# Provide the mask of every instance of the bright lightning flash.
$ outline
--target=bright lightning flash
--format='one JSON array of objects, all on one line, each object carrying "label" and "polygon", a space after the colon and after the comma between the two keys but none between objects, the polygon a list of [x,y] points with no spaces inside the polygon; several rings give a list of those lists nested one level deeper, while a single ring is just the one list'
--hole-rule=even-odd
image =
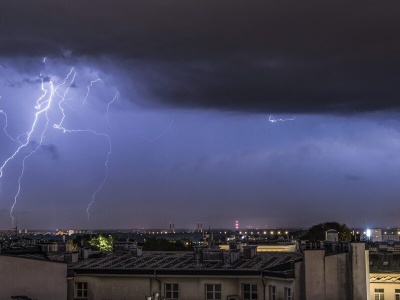
[{"label": "bright lightning flash", "polygon": [[[3,171],[11,161],[22,155],[22,165],[20,175],[18,178],[18,186],[10,212],[13,226],[14,222],[13,212],[21,191],[21,184],[25,170],[26,160],[36,153],[43,143],[50,121],[49,114],[50,110],[57,110],[61,116],[59,122],[52,125],[54,129],[59,130],[63,133],[88,133],[103,137],[107,140],[108,145],[108,149],[105,162],[105,175],[101,183],[94,192],[86,209],[89,222],[90,210],[95,201],[96,196],[104,186],[108,178],[108,165],[111,152],[111,140],[108,134],[96,131],[92,129],[66,129],[63,124],[66,117],[64,106],[66,105],[67,95],[74,82],[77,73],[73,67],[71,69],[64,79],[57,85],[51,80],[46,83],[40,75],[42,95],[36,101],[34,118],[29,131],[15,139],[7,131],[8,121],[6,112],[0,109],[0,114],[5,117],[5,125],[3,128],[4,133],[13,141],[19,144],[15,151],[9,156],[4,161],[0,166],[0,180],[3,176]],[[101,79],[97,79],[90,82],[87,88],[87,92],[84,100],[84,104],[89,95],[92,85]],[[120,93],[116,93],[113,100],[107,106],[106,120],[108,123],[108,110],[110,105],[118,99]],[[33,136],[38,136],[38,143],[33,140]],[[21,136],[26,136],[23,141],[20,140]],[[42,62],[46,63],[46,57]]]},{"label": "bright lightning flash", "polygon": [[282,118],[277,119],[275,118],[271,115],[270,115],[268,120],[269,120],[270,123],[285,122],[289,121],[293,121],[295,120],[294,116],[293,118],[280,119]]}]

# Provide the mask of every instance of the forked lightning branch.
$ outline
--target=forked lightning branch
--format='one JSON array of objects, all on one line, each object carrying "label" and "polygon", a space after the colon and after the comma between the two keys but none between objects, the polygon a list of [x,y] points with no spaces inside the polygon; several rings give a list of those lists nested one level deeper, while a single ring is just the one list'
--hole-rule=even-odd
[{"label": "forked lightning branch", "polygon": [[[75,83],[77,72],[75,68],[71,68],[64,78],[59,82],[55,79],[48,79],[40,73],[41,89],[41,95],[35,102],[33,99],[32,109],[33,119],[26,133],[14,137],[7,131],[9,120],[7,112],[0,107],[0,116],[4,121],[3,132],[15,145],[14,150],[9,154],[5,154],[6,158],[0,164],[0,180],[7,175],[7,169],[12,161],[16,161],[20,163],[19,174],[17,181],[17,189],[14,195],[14,199],[10,209],[10,215],[13,225],[15,220],[13,212],[20,196],[26,165],[26,161],[32,157],[41,148],[46,137],[47,131],[51,129],[59,131],[64,134],[90,134],[98,136],[105,139],[108,145],[108,149],[105,149],[104,174],[103,180],[99,184],[96,190],[94,191],[86,209],[88,222],[90,217],[90,210],[94,203],[97,195],[102,189],[108,178],[108,164],[112,149],[110,136],[106,133],[97,131],[90,128],[66,128],[64,124],[65,119],[68,117],[66,107],[71,108],[68,102],[70,89]],[[95,83],[102,79],[96,78],[87,85],[85,97],[79,101],[82,101],[81,107],[88,103],[88,99],[91,91]],[[111,104],[118,100],[119,94],[117,91],[106,107],[107,110],[104,121],[109,124],[108,115],[109,109]],[[58,120],[51,118],[55,115],[59,115]],[[46,58],[41,62],[46,63]],[[53,114],[55,110],[59,114]]]}]

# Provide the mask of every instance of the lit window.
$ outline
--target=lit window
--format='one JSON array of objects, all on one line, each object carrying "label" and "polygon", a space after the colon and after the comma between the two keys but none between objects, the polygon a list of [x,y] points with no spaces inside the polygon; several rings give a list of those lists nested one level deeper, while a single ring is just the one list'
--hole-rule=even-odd
[{"label": "lit window", "polygon": [[213,300],[222,299],[221,286],[220,284],[213,285],[211,284],[206,284],[206,299],[209,300]]},{"label": "lit window", "polygon": [[292,292],[291,288],[285,288],[284,291],[286,292],[284,292],[285,294],[285,298],[283,299],[287,300],[291,300],[293,299]]},{"label": "lit window", "polygon": [[257,294],[257,285],[249,284],[243,284],[243,299],[246,300],[256,300],[258,299]]},{"label": "lit window", "polygon": [[384,289],[375,289],[375,300],[384,300]]},{"label": "lit window", "polygon": [[269,291],[270,299],[273,300],[277,300],[277,291],[276,286],[270,285],[269,287]]},{"label": "lit window", "polygon": [[165,284],[165,298],[168,300],[174,300],[179,299],[178,284]]},{"label": "lit window", "polygon": [[88,283],[86,282],[77,282],[76,285],[76,297],[79,299],[87,299],[88,297]]}]

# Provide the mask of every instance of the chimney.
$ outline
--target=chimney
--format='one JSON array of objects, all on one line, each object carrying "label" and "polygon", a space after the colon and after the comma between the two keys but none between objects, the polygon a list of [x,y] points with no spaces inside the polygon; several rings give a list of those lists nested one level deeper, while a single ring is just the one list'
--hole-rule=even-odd
[{"label": "chimney", "polygon": [[132,248],[131,251],[131,255],[134,257],[138,257],[142,256],[142,247],[136,246]]},{"label": "chimney", "polygon": [[138,247],[136,242],[116,242],[115,244],[114,242],[113,250],[115,255],[125,255],[129,254],[135,257],[138,257],[142,255],[142,247]]},{"label": "chimney", "polygon": [[205,248],[202,253],[203,257],[203,261],[223,261],[224,259],[224,254],[222,249],[216,248],[211,249],[209,248]]},{"label": "chimney", "polygon": [[236,249],[232,250],[227,250],[223,251],[223,255],[224,265],[226,266],[230,266],[240,258],[240,251],[239,249]]},{"label": "chimney", "polygon": [[246,245],[248,246],[243,246],[243,253],[245,258],[250,259],[254,258],[257,254],[257,245]]},{"label": "chimney", "polygon": [[74,263],[78,261],[78,252],[74,251],[76,252],[68,252],[64,253],[64,262],[70,263]]},{"label": "chimney", "polygon": [[196,262],[197,266],[201,266],[203,262],[203,252],[206,248],[207,250],[207,246],[201,245],[197,245],[199,246],[193,246],[194,252],[194,258]]},{"label": "chimney", "polygon": [[243,248],[243,244],[240,242],[232,242],[230,243],[229,244],[229,250],[233,250],[238,249],[241,251],[243,251],[242,246]]},{"label": "chimney", "polygon": [[79,250],[79,258],[84,260],[88,258],[91,254],[91,250],[92,249],[88,248],[81,247]]}]

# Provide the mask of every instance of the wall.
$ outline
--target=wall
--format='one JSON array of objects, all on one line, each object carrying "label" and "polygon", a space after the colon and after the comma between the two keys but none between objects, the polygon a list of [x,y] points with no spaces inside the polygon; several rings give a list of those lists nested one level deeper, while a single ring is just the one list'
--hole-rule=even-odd
[{"label": "wall", "polygon": [[[150,295],[152,291],[151,286],[151,279],[140,276],[141,277],[135,277],[123,275],[103,275],[99,276],[83,275],[79,275],[74,277],[74,282],[88,282],[88,299],[105,300],[119,300],[138,299],[143,300],[146,295]],[[74,284],[72,284],[68,299],[74,299],[75,295]]]},{"label": "wall", "polygon": [[342,300],[346,294],[348,299],[351,299],[351,285],[349,284],[350,278],[349,274],[350,269],[349,262],[349,257],[347,253],[342,253],[340,254],[330,255],[325,257],[325,271],[326,275],[325,279],[326,293],[326,300]]},{"label": "wall", "polygon": [[[150,295],[152,291],[159,291],[161,286],[161,293],[164,297],[165,293],[165,283],[179,284],[179,299],[194,300],[205,299],[205,284],[221,284],[222,290],[222,299],[227,299],[228,296],[238,296],[242,300],[242,284],[257,284],[258,299],[264,299],[263,284],[261,276],[224,276],[162,276],[158,275],[156,280],[153,275],[84,275],[76,274],[74,278],[75,282],[87,282],[89,290],[89,299],[104,300],[143,300],[146,295]],[[287,279],[265,278],[266,283],[265,300],[269,300],[268,289],[269,284],[277,286],[278,299],[283,299],[284,293],[284,287],[291,287],[293,294],[295,289],[294,279]],[[73,292],[71,289],[69,299],[73,299]]]},{"label": "wall", "polygon": [[365,243],[351,243],[351,253],[352,275],[352,282],[353,296],[353,300],[366,300],[370,299],[368,291],[369,289],[369,251],[365,249]]},{"label": "wall", "polygon": [[11,296],[18,295],[25,295],[31,298],[38,299],[56,299],[58,300],[67,299],[67,282],[66,278],[67,274],[67,265],[63,263],[32,259],[10,256],[0,255],[0,264],[1,268],[0,277],[0,300],[11,299]]},{"label": "wall", "polygon": [[[323,300],[341,300],[345,299],[360,300],[369,300],[369,255],[368,250],[365,250],[365,243],[351,243],[351,248],[349,253],[343,253],[331,254],[325,257],[325,250],[321,249],[308,249],[303,252],[304,257],[302,269],[298,266],[296,268],[297,286],[304,286],[304,291],[298,291],[297,296],[301,299],[305,299],[312,300],[316,299]],[[301,282],[301,276],[304,276],[303,282]]]},{"label": "wall", "polygon": [[296,288],[295,291],[294,295],[294,299],[306,299],[305,296],[305,278],[304,273],[305,275],[304,265],[303,261],[299,261],[301,262],[296,262],[294,266],[295,274],[295,282],[294,284]]},{"label": "wall", "polygon": [[303,254],[304,256],[304,265],[305,287],[305,295],[306,299],[314,299],[325,300],[325,263],[325,250],[311,249],[313,250],[304,250]]}]

